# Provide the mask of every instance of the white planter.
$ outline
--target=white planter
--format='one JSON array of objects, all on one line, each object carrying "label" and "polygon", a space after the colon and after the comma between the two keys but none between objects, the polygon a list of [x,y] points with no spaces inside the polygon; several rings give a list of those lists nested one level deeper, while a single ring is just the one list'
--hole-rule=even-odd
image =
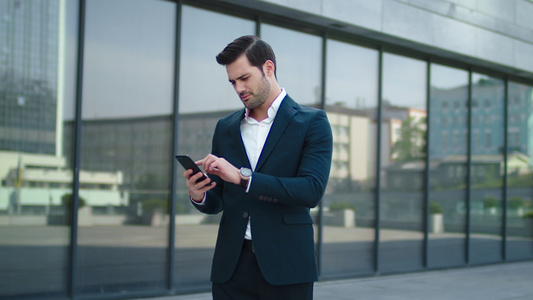
[{"label": "white planter", "polygon": [[336,217],[343,221],[341,221],[342,227],[347,228],[354,228],[355,226],[355,213],[353,210],[349,209],[346,209],[335,212]]},{"label": "white planter", "polygon": [[165,226],[163,225],[168,225],[169,218],[167,214],[165,214],[162,210],[158,208],[159,209],[155,209],[151,217],[150,221],[150,225],[154,227]]},{"label": "white planter", "polygon": [[324,214],[323,221],[325,225],[348,228],[354,228],[356,224],[355,219],[355,211],[348,209],[338,210],[332,212],[328,212]]},{"label": "white planter", "polygon": [[92,211],[92,207],[88,206],[86,206],[78,209],[78,226],[86,227],[95,225],[94,224],[94,223]]},{"label": "white planter", "polygon": [[492,215],[497,215],[497,208],[495,207],[488,207],[490,208],[485,208],[485,214]]},{"label": "white planter", "polygon": [[444,225],[443,214],[432,214],[430,215],[429,224],[429,232],[432,233],[440,233],[444,232]]},{"label": "white planter", "polygon": [[519,207],[517,208],[508,208],[508,214],[509,216],[513,216],[522,217],[524,214],[524,209],[523,207]]}]

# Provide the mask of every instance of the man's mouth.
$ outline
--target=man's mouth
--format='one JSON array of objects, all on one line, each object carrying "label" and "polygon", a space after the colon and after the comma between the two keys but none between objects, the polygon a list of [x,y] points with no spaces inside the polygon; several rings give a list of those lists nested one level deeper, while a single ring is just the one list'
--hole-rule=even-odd
[{"label": "man's mouth", "polygon": [[245,94],[241,94],[240,97],[242,101],[246,101],[250,98],[252,94],[251,93],[247,93]]}]

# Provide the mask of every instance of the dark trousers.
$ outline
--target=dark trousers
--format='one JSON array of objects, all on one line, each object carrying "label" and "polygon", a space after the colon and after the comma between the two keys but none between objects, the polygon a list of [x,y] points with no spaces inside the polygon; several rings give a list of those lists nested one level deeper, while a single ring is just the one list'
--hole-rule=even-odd
[{"label": "dark trousers", "polygon": [[249,243],[245,243],[241,252],[238,265],[230,281],[222,284],[213,282],[212,289],[213,300],[313,300],[313,282],[300,284],[277,286],[269,284],[264,278],[261,273],[254,253]]}]

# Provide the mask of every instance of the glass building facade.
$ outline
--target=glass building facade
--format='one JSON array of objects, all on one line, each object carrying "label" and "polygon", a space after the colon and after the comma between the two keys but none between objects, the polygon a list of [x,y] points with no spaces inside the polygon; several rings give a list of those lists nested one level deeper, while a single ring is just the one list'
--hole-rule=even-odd
[{"label": "glass building facade", "polygon": [[181,169],[173,155],[186,153],[196,160],[210,152],[212,132],[218,120],[241,107],[224,69],[214,59],[223,47],[238,36],[256,33],[276,50],[278,82],[298,103],[326,110],[334,136],[334,151],[328,187],[320,206],[313,210],[320,281],[533,259],[533,79],[501,70],[434,55],[426,51],[342,31],[342,24],[326,27],[302,17],[282,17],[266,9],[229,1],[97,0],[0,0],[0,299],[117,299],[208,291],[211,264],[220,216],[202,215],[191,206]]}]

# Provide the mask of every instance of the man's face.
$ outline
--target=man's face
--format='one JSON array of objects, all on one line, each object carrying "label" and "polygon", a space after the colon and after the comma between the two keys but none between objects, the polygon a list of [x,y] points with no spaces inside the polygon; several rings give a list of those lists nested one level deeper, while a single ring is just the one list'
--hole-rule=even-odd
[{"label": "man's face", "polygon": [[270,93],[270,83],[263,73],[256,67],[251,65],[246,55],[241,55],[236,61],[226,66],[229,81],[230,81],[241,100],[246,107],[251,110],[260,106],[266,101]]}]

